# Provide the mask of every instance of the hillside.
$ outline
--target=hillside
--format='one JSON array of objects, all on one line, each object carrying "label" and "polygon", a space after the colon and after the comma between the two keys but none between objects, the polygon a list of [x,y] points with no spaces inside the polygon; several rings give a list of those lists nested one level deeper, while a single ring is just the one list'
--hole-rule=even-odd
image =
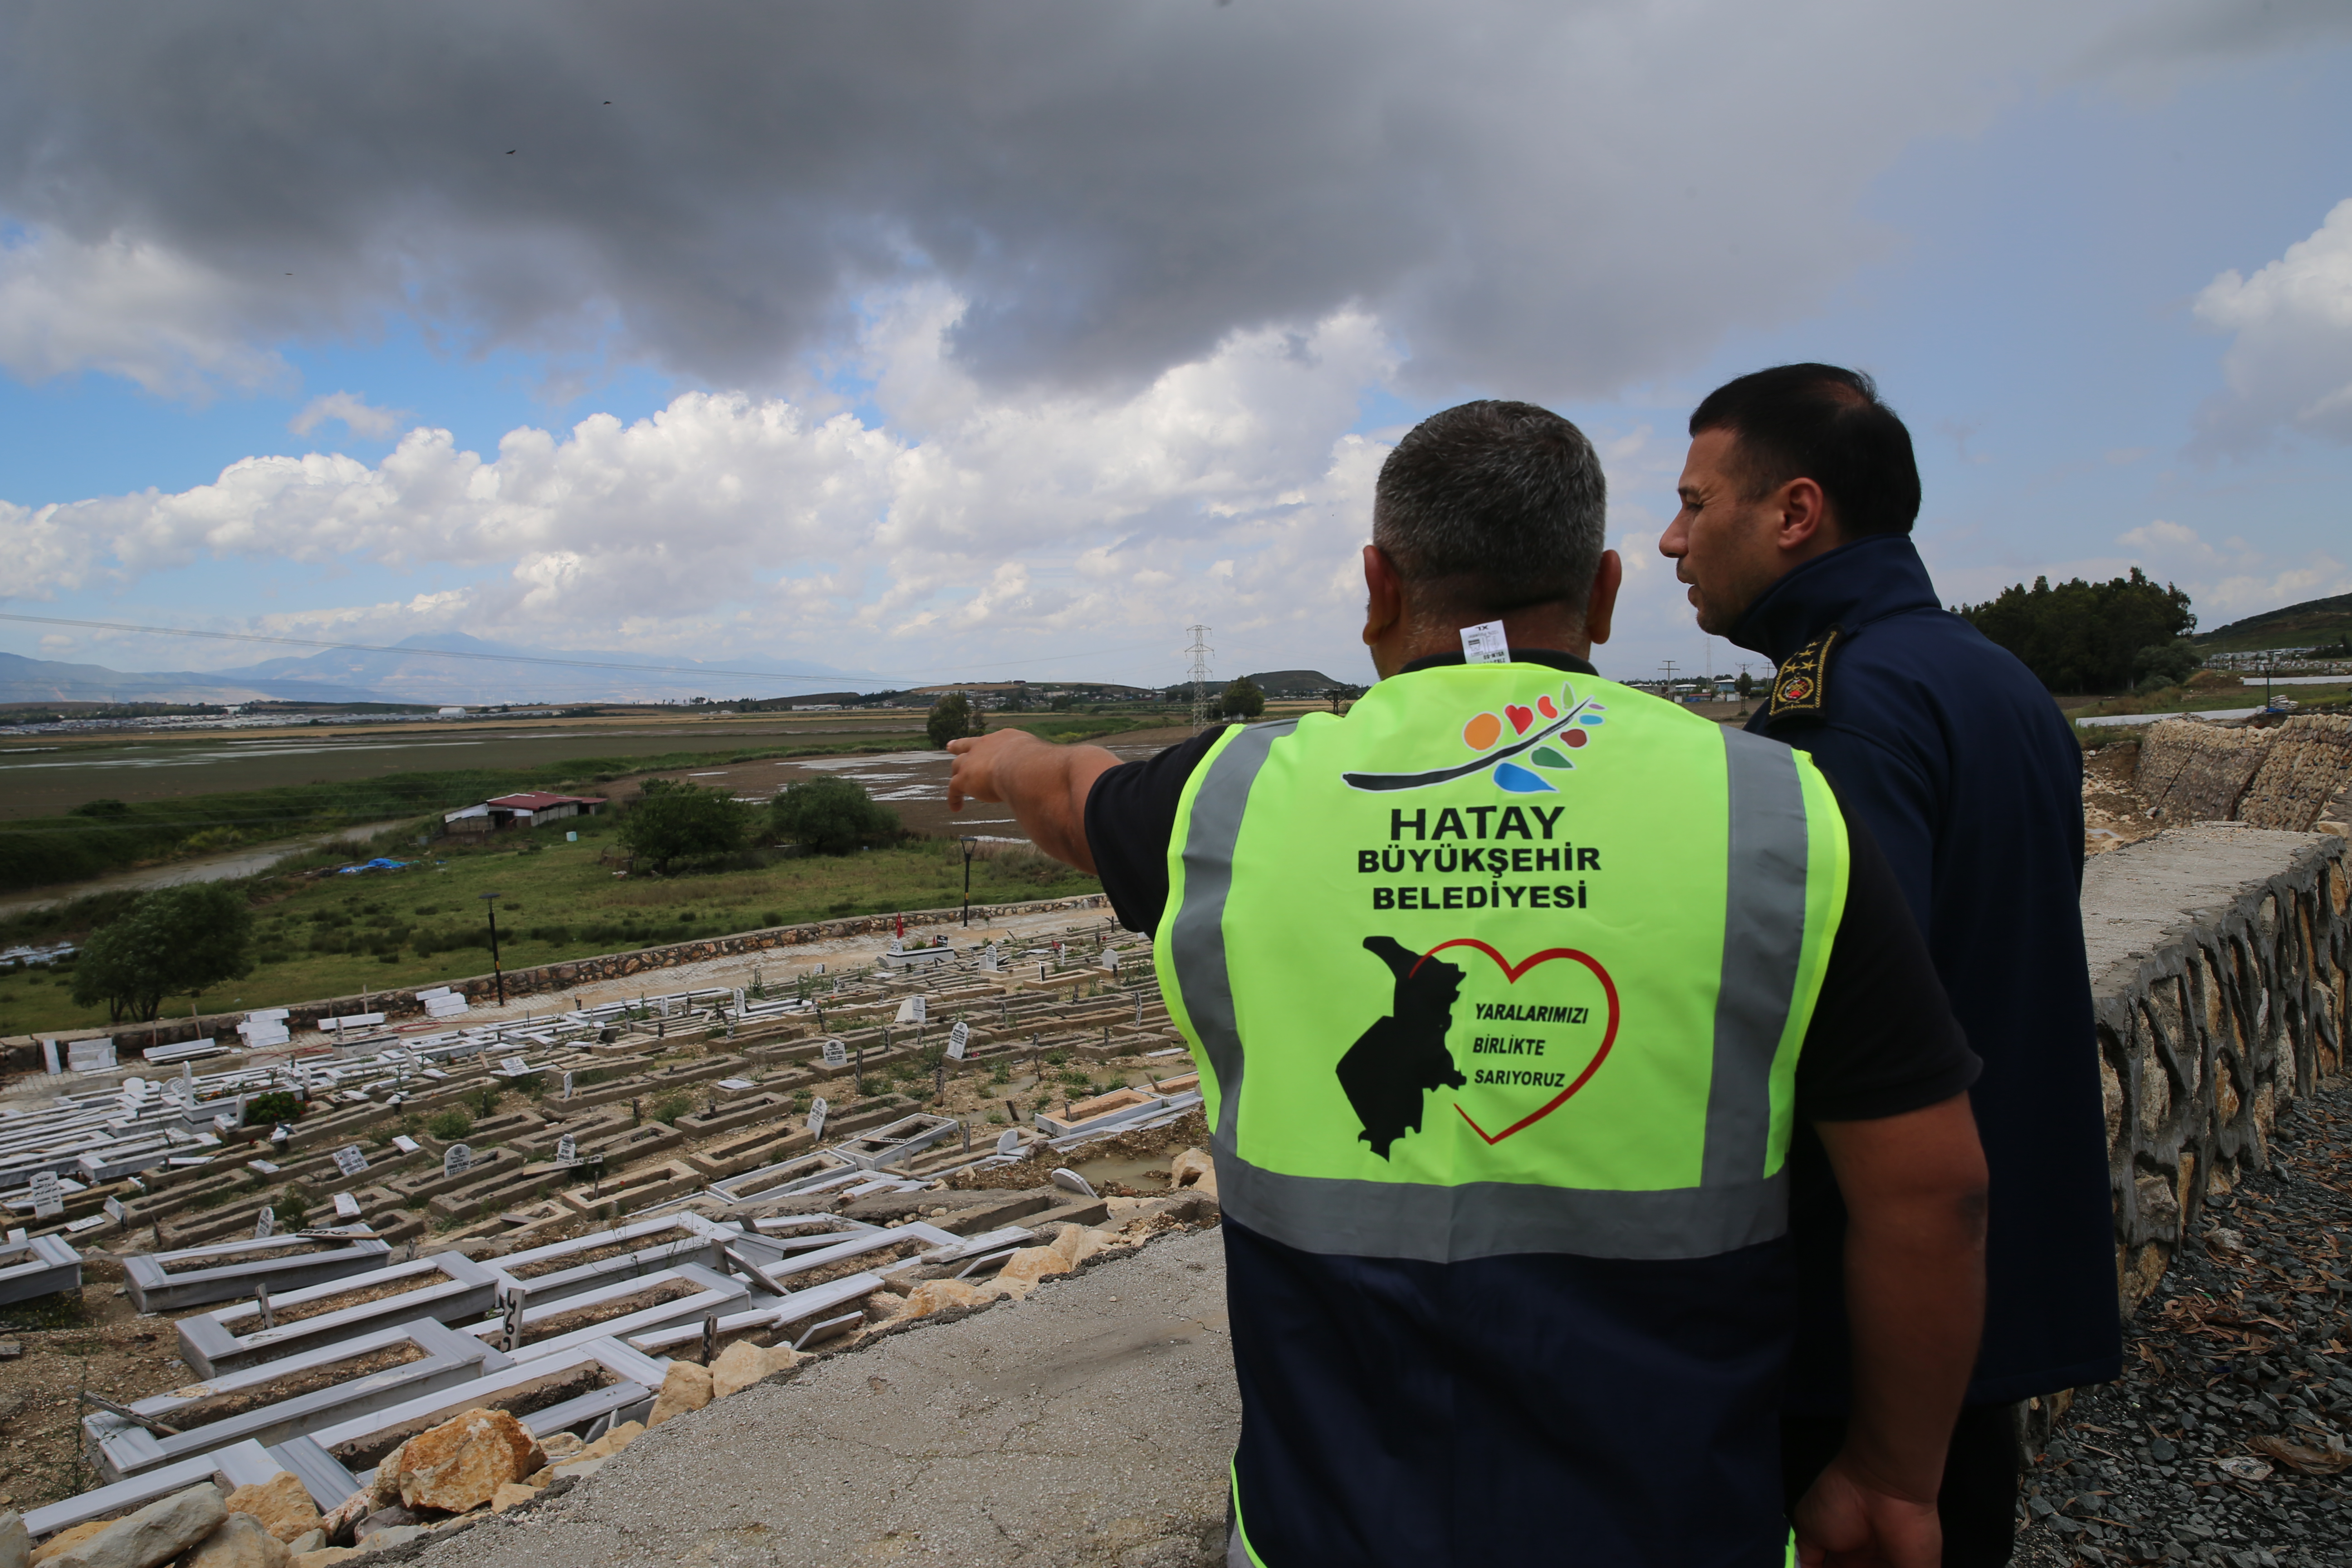
[{"label": "hillside", "polygon": [[2352,594],[2304,602],[2259,615],[2195,636],[2192,641],[2202,654],[2337,645],[2352,637]]},{"label": "hillside", "polygon": [[1320,698],[1332,688],[1346,684],[1313,669],[1294,669],[1250,674],[1247,678],[1269,698]]}]

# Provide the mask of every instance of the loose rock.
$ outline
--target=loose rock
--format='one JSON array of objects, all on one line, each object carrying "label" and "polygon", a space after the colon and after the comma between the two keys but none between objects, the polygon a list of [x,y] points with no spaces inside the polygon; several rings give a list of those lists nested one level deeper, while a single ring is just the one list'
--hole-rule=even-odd
[{"label": "loose rock", "polygon": [[358,1549],[348,1547],[331,1547],[298,1555],[293,1560],[293,1568],[326,1568],[341,1560],[359,1555]]},{"label": "loose rock", "polygon": [[13,1510],[0,1511],[0,1568],[27,1568],[31,1553],[29,1533],[20,1515]]},{"label": "loose rock", "polygon": [[286,1545],[255,1514],[232,1511],[218,1527],[184,1559],[184,1568],[289,1568],[292,1555]]},{"label": "loose rock", "polygon": [[[505,1412],[476,1408],[406,1440],[399,1451],[396,1483],[402,1503],[410,1508],[429,1508],[461,1513],[488,1501],[500,1485],[518,1479],[545,1465],[545,1457],[523,1423]],[[381,1494],[384,1481],[380,1474],[377,1490]]]},{"label": "loose rock", "polygon": [[947,1308],[982,1304],[993,1299],[993,1293],[961,1280],[944,1279],[925,1282],[913,1289],[898,1314],[900,1321],[912,1321]]},{"label": "loose rock", "polygon": [[47,1560],[60,1568],[154,1568],[209,1536],[227,1516],[221,1492],[208,1481],[144,1507]]},{"label": "loose rock", "polygon": [[1217,1193],[1217,1180],[1213,1159],[1199,1148],[1187,1148],[1171,1162],[1171,1186],[1175,1189],[1196,1187],[1213,1195]]},{"label": "loose rock", "polygon": [[31,1554],[31,1563],[37,1568],[51,1559],[100,1534],[119,1521],[111,1519],[87,1521],[60,1531],[36,1548]]},{"label": "loose rock", "polygon": [[320,1514],[301,1481],[289,1472],[280,1470],[268,1482],[240,1487],[229,1494],[226,1505],[232,1514],[247,1514],[258,1520],[280,1542],[289,1542],[320,1527]]},{"label": "loose rock", "polygon": [[710,1370],[712,1398],[724,1398],[778,1372],[788,1370],[799,1363],[799,1355],[788,1346],[768,1348],[740,1340],[720,1355]]},{"label": "loose rock", "polygon": [[712,1396],[712,1370],[683,1360],[673,1360],[647,1422],[648,1426],[657,1426],[675,1415],[708,1405]]},{"label": "loose rock", "polygon": [[633,1421],[621,1424],[595,1442],[588,1445],[565,1459],[567,1464],[591,1458],[602,1458],[619,1452],[646,1429],[644,1424]]},{"label": "loose rock", "polygon": [[519,1482],[501,1485],[492,1498],[489,1505],[494,1510],[502,1511],[535,1499],[541,1489]]}]

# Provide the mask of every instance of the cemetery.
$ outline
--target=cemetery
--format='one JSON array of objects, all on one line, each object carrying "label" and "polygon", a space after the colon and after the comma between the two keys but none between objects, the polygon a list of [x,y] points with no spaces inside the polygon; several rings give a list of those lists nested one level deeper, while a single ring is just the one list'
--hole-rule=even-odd
[{"label": "cemetery", "polygon": [[[867,961],[771,985],[678,989],[515,1020],[473,1016],[455,989],[420,997],[412,1013],[261,1010],[163,1064],[82,1040],[0,1103],[0,1316],[31,1306],[37,1322],[154,1322],[123,1375],[64,1393],[28,1437],[63,1456],[70,1487],[27,1496],[22,1472],[3,1497],[37,1541],[211,1489],[226,1498],[293,1487],[316,1522],[362,1496],[430,1523],[436,1510],[400,1506],[399,1456],[447,1427],[509,1421],[545,1485],[567,1464],[590,1469],[650,1426],[804,1361],[878,1342],[891,1327],[1018,1296],[1090,1258],[1214,1216],[1213,1178],[1180,1188],[1185,1148],[1203,1142],[1196,1079],[1159,994],[1147,942],[1097,921],[1023,945],[877,941]],[[1164,1149],[1159,1179],[1087,1180],[1089,1147],[1142,1129]],[[328,1551],[383,1536],[373,1507],[299,1546]],[[1015,1170],[1034,1180],[1011,1190],[979,1179]]]}]

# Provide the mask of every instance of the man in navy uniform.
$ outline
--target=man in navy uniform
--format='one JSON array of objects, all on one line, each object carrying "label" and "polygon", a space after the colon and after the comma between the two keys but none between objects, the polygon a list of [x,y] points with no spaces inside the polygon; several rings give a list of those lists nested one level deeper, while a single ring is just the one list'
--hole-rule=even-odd
[{"label": "man in navy uniform", "polygon": [[[1909,536],[1922,494],[1909,435],[1866,375],[1824,364],[1790,364],[1744,375],[1712,393],[1693,414],[1679,514],[1661,539],[1705,630],[1772,659],[1778,676],[1748,729],[1809,751],[1887,856],[1983,1072],[1969,1094],[1990,1172],[1987,1311],[1981,1352],[1949,1452],[1939,1503],[1948,1565],[2006,1563],[2011,1552],[2018,1470],[2017,1402],[2119,1374],[2120,1336],[2102,1093],[2078,900],[2084,848],[2080,749],[2047,692],[2018,660],[1943,607]],[[1837,1449],[1847,1410],[1846,1332],[1840,1279],[1845,1214],[1816,1140],[1801,1129],[1792,1153],[1792,1226],[1801,1269],[1801,1331],[1783,1415],[1784,1479],[1792,1502]]]}]

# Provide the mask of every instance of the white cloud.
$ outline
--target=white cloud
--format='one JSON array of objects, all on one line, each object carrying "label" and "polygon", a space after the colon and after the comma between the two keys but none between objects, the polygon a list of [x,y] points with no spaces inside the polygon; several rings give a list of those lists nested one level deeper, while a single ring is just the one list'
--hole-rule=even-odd
[{"label": "white cloud", "polygon": [[371,406],[362,395],[341,391],[313,397],[290,421],[288,427],[296,435],[307,436],[322,424],[340,421],[355,436],[380,439],[396,432],[408,411]]},{"label": "white cloud", "polygon": [[[1391,378],[1398,358],[1372,318],[1343,310],[1307,331],[1236,333],[1209,356],[1170,369],[1133,396],[995,395],[976,385],[945,352],[957,302],[924,289],[877,301],[866,363],[888,426],[748,394],[688,393],[632,425],[601,414],[561,433],[516,428],[488,456],[460,449],[446,430],[414,428],[376,465],[341,455],[257,456],[234,463],[207,486],[0,511],[0,595],[35,598],[130,584],[216,559],[293,563],[321,572],[459,568],[476,582],[426,597],[270,617],[272,629],[372,640],[436,628],[564,647],[748,647],[876,668],[1025,647],[1034,633],[1055,633],[1056,648],[1124,645],[1179,626],[1210,604],[1237,639],[1283,637],[1346,600],[1352,547],[1362,539],[1382,446],[1347,434],[1360,390]],[[352,398],[331,416],[376,414]]]},{"label": "white cloud", "polygon": [[2236,334],[2224,357],[2224,374],[2231,393],[2204,411],[2207,441],[2223,447],[2249,446],[2282,426],[2340,441],[2352,441],[2352,198],[2334,207],[2317,230],[2248,278],[2232,269],[2217,277],[2195,300],[2194,313],[2207,327]]}]

